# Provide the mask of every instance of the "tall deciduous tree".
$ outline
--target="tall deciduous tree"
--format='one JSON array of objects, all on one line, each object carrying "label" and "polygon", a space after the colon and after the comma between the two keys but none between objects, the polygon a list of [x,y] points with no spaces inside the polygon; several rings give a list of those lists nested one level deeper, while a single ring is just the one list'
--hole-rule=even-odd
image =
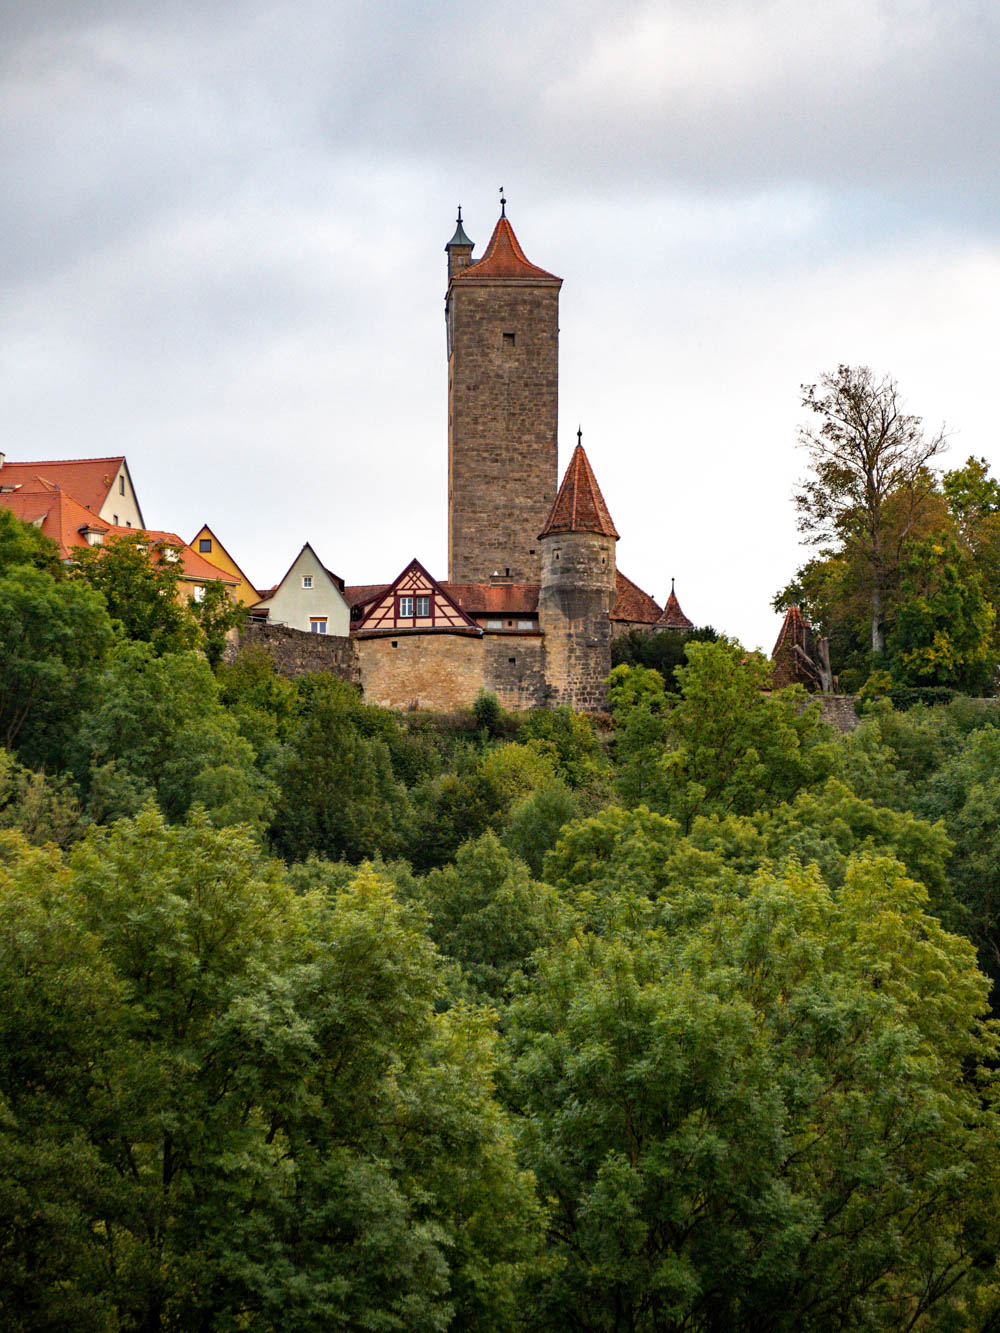
[{"label": "tall deciduous tree", "polygon": [[827,546],[862,560],[866,575],[873,654],[884,652],[886,599],[898,571],[903,549],[933,491],[934,481],[928,465],[946,447],[943,429],[927,437],[920,418],[904,412],[896,383],[890,376],[877,377],[868,367],[839,366],[836,372],[822,376],[817,384],[804,386],[802,403],[814,416],[800,428],[799,442],[808,454],[812,470],[796,497],[800,530],[810,543]]}]

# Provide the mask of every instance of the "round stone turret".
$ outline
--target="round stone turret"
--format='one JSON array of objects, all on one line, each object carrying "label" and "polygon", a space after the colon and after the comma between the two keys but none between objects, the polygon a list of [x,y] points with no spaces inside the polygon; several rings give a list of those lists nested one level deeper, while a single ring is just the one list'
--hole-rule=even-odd
[{"label": "round stone turret", "polygon": [[578,711],[597,711],[605,708],[605,681],[611,669],[611,629],[609,616],[616,592],[615,546],[618,536],[579,438],[549,518],[539,538],[542,560],[539,606],[540,627],[545,635],[546,680],[551,690],[553,703],[568,705]]}]

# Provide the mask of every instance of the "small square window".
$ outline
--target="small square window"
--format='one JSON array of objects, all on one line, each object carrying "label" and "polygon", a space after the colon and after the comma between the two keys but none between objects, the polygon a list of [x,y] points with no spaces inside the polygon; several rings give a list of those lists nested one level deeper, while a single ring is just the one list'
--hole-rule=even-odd
[{"label": "small square window", "polygon": [[515,345],[515,332],[503,332],[503,344],[506,349],[513,349]]},{"label": "small square window", "polygon": [[313,586],[313,575],[302,575],[302,587],[305,589],[311,589]]},{"label": "small square window", "polygon": [[516,657],[509,657],[508,660],[509,664],[516,664]]},{"label": "small square window", "polygon": [[212,541],[208,538],[201,538],[199,541],[199,552],[212,552]]},{"label": "small square window", "polygon": [[430,597],[429,596],[417,596],[416,601],[416,616],[419,618],[428,618],[430,615]]}]

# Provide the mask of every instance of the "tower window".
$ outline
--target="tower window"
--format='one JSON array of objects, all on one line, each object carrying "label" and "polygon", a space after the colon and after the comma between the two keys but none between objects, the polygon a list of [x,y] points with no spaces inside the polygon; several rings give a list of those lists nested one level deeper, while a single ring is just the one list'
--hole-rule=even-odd
[{"label": "tower window", "polygon": [[503,332],[503,344],[505,349],[513,349],[515,345],[515,332]]},{"label": "tower window", "polygon": [[509,664],[516,664],[516,658],[514,657],[509,657],[508,660]]}]

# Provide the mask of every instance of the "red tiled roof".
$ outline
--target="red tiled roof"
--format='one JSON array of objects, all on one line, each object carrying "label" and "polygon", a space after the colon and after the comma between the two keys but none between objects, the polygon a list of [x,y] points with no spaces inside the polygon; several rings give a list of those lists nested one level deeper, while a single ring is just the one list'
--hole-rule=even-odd
[{"label": "red tiled roof", "polygon": [[464,282],[482,280],[525,280],[561,283],[561,279],[528,261],[506,216],[500,216],[489,243],[482,257],[454,275],[453,280]]},{"label": "red tiled roof", "polygon": [[43,534],[53,539],[58,545],[60,558],[69,559],[71,548],[88,544],[79,530],[85,526],[107,533],[111,526],[59,488],[36,477],[19,485],[18,491],[0,495],[0,505],[14,513],[22,521],[38,526]]},{"label": "red tiled roof", "polygon": [[203,583],[217,580],[228,586],[236,586],[239,580],[211,563],[185,543],[179,535],[171,532],[104,525],[106,533],[105,542],[118,539],[137,537],[147,540],[152,544],[162,544],[178,548],[182,577],[188,580]]},{"label": "red tiled roof", "polygon": [[646,593],[619,570],[616,574],[616,583],[617,597],[610,614],[611,620],[654,625],[662,613],[660,607],[651,596]]},{"label": "red tiled roof", "polygon": [[694,627],[693,623],[683,612],[672,588],[668,598],[662,615],[656,623],[658,628],[689,629]]},{"label": "red tiled roof", "polygon": [[808,627],[798,605],[793,604],[788,609],[773,650],[771,656],[773,660],[778,654],[780,649],[787,644],[806,648]]},{"label": "red tiled roof", "polygon": [[568,466],[554,504],[539,539],[554,533],[573,532],[593,532],[617,539],[619,535],[613,523],[582,444],[578,442]]},{"label": "red tiled roof", "polygon": [[443,583],[442,586],[467,614],[536,614],[538,609],[539,584],[460,584]]},{"label": "red tiled roof", "polygon": [[387,591],[391,585],[387,583],[359,585],[348,585],[343,588],[343,595],[348,604],[352,608],[361,606]]},{"label": "red tiled roof", "polygon": [[97,514],[105,502],[117,472],[125,460],[123,456],[105,458],[32,462],[5,462],[0,470],[0,485],[27,484],[34,479],[41,479],[70,494],[82,506]]}]

